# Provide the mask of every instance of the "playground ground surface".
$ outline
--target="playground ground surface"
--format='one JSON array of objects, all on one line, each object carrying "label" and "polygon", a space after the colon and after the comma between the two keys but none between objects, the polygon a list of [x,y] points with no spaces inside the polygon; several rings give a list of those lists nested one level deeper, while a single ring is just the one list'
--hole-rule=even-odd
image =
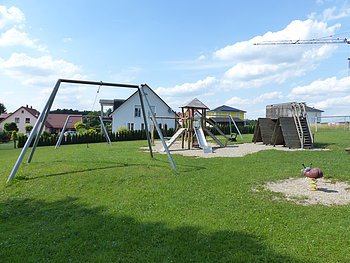
[{"label": "playground ground surface", "polygon": [[[9,184],[4,184],[21,150],[11,149],[10,145],[0,145],[0,262],[290,262],[307,263],[350,262],[350,205],[301,205],[283,198],[284,194],[264,189],[265,184],[304,177],[300,174],[301,163],[312,163],[322,169],[326,179],[333,183],[350,181],[350,156],[344,149],[350,146],[350,134],[348,130],[318,132],[315,136],[318,147],[328,151],[290,151],[266,150],[239,157],[201,158],[173,155],[177,168],[176,173],[172,170],[166,155],[155,153],[155,159],[139,148],[147,146],[147,141],[117,142],[110,146],[106,143],[89,144],[89,148],[84,145],[65,145],[56,150],[51,147],[39,147],[31,164],[22,164],[15,179]],[[321,186],[332,190],[331,185]]]}]

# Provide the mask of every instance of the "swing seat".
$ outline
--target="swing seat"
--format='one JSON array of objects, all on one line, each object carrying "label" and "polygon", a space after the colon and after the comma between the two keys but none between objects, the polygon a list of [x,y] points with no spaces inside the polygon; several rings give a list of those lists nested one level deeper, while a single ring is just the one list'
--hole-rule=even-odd
[{"label": "swing seat", "polygon": [[239,134],[235,133],[232,133],[230,139],[229,137],[229,141],[234,142],[238,141],[237,140],[237,135]]}]

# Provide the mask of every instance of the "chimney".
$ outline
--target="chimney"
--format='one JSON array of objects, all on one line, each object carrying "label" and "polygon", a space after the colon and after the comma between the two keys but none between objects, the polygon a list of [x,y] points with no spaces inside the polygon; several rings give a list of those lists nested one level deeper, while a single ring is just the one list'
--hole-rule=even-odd
[{"label": "chimney", "polygon": [[32,106],[29,107],[32,109]]},{"label": "chimney", "polygon": [[28,108],[28,105],[26,105],[26,108]]}]

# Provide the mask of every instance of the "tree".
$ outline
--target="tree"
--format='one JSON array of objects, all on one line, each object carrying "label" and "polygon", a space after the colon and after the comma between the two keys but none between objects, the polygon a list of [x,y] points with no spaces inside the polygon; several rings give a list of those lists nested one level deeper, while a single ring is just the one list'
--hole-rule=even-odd
[{"label": "tree", "polygon": [[87,132],[88,128],[88,126],[84,123],[80,121],[78,123],[77,121],[74,125],[75,130],[80,134],[85,134]]},{"label": "tree", "polygon": [[26,133],[28,133],[29,134],[33,128],[33,126],[29,124],[30,125],[26,125],[25,127]]},{"label": "tree", "polygon": [[16,148],[17,133],[17,131],[13,130],[11,133],[11,140],[15,141],[14,142],[14,148]]},{"label": "tree", "polygon": [[9,132],[16,131],[17,133],[18,129],[17,124],[13,122],[9,123],[5,123],[4,125],[4,129]]},{"label": "tree", "polygon": [[8,112],[7,111],[7,110],[3,103],[0,103],[0,114]]}]

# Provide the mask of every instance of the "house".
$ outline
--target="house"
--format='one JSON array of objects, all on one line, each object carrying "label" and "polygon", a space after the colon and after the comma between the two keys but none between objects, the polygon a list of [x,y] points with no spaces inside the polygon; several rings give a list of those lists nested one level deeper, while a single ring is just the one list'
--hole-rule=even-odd
[{"label": "house", "polygon": [[[48,114],[48,115],[45,126],[47,131],[51,133],[55,133],[58,134],[63,128],[65,122],[69,114]],[[74,127],[75,123],[80,122],[78,121],[82,122],[82,115],[72,115],[69,120],[67,124],[66,129],[67,131],[72,130],[74,130]]]},{"label": "house", "polygon": [[228,116],[231,115],[232,119],[233,118],[237,125],[244,125],[244,123],[245,115],[246,111],[231,107],[226,105],[223,105],[207,112],[207,116],[211,118],[215,121],[220,124],[229,124],[230,120],[229,122]]},{"label": "house", "polygon": [[313,107],[306,106],[306,112],[308,119],[310,123],[311,124],[315,124],[315,123],[317,117],[317,123],[320,123],[321,121],[322,112],[324,112],[323,110],[317,109]]},{"label": "house", "polygon": [[6,113],[2,113],[1,115],[0,113],[0,123],[10,115],[11,114]]},{"label": "house", "polygon": [[[137,91],[124,101],[119,99],[113,100],[113,112],[111,113],[112,119],[112,132],[116,132],[120,127],[125,127],[129,130],[144,130],[145,126],[142,111],[139,94],[139,91]],[[169,105],[164,102],[151,88],[146,85],[143,88],[148,100],[151,105],[152,112],[156,114],[154,115],[165,118],[157,118],[157,122],[162,129],[176,128],[176,119],[175,121],[176,114]],[[150,113],[146,104],[145,107],[147,119],[150,130],[150,118],[149,120]]]},{"label": "house", "polygon": [[[26,133],[25,126],[30,125],[34,126],[40,114],[40,112],[35,109],[31,106],[26,105],[21,107],[9,115],[0,122],[0,128],[4,130],[4,124],[14,122],[18,128],[18,132],[22,133]],[[51,133],[57,133],[62,129],[68,114],[49,114],[47,119],[45,123],[44,130],[45,130]],[[67,126],[68,130],[74,128],[74,124],[78,121],[80,121],[83,119],[80,117],[72,117]]]},{"label": "house", "polygon": [[23,106],[7,116],[6,118],[1,121],[0,126],[1,129],[4,129],[4,124],[13,122],[16,123],[16,124],[18,128],[18,132],[24,133],[26,132],[25,127],[25,126],[30,125],[34,126],[35,123],[40,113],[35,109],[33,109],[31,105],[29,108],[27,104],[25,107]]}]

